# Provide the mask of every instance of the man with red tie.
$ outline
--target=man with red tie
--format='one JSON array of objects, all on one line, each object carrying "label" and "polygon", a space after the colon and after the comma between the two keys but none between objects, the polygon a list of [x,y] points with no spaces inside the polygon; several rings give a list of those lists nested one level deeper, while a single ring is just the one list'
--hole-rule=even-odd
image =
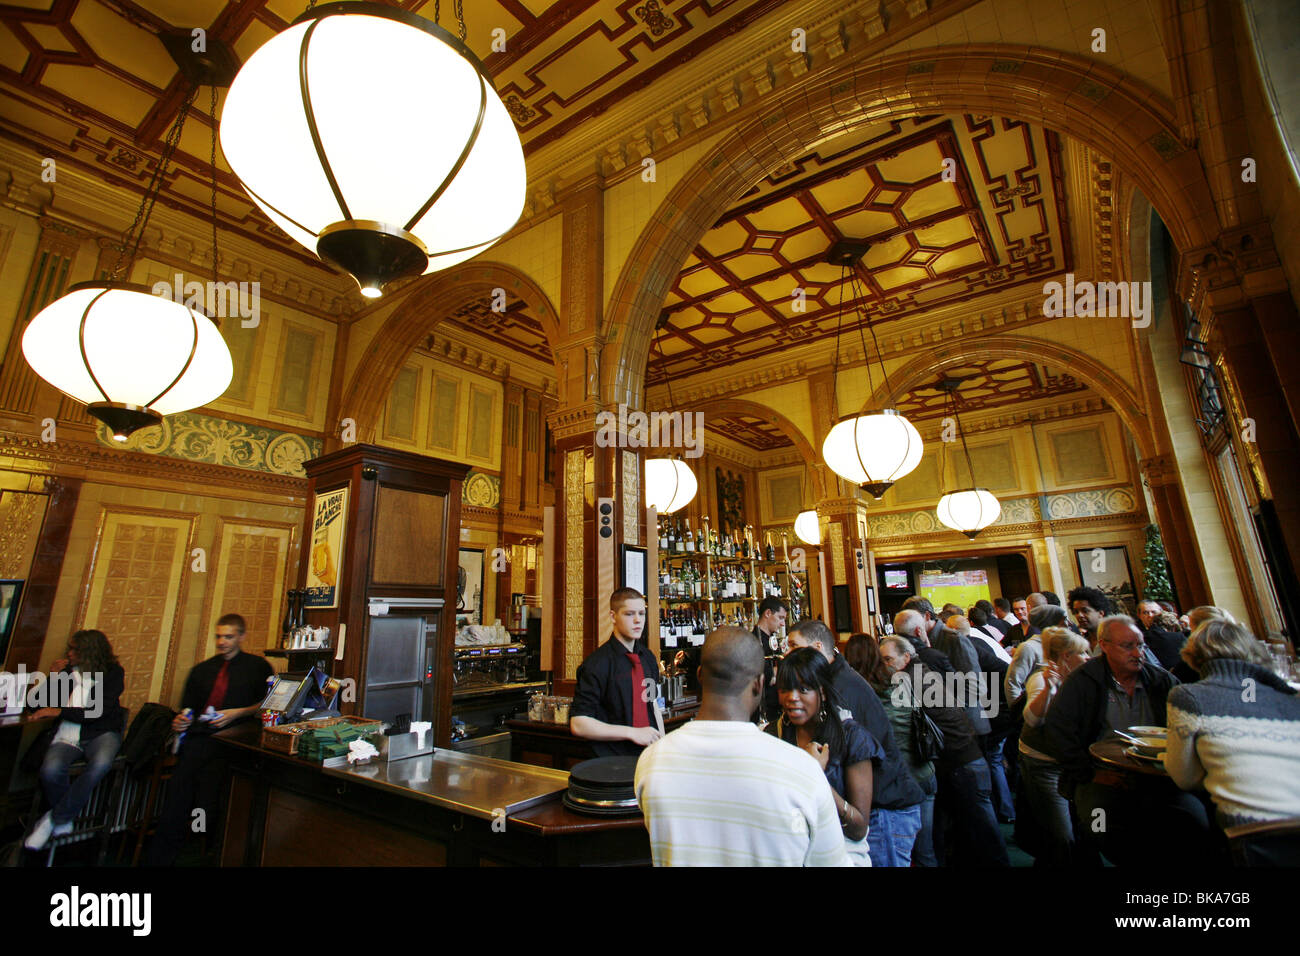
[{"label": "man with red tie", "polygon": [[613,592],[609,602],[614,635],[584,661],[577,671],[577,687],[570,711],[570,729],[575,736],[593,741],[596,756],[639,755],[642,750],[662,736],[655,709],[658,696],[659,667],[655,657],[640,640],[646,621],[646,603],[642,594],[634,589],[622,588]]},{"label": "man with red tie", "polygon": [[150,865],[173,865],[189,831],[214,833],[220,808],[221,786],[225,773],[224,763],[217,759],[211,733],[255,717],[267,692],[267,679],[274,673],[266,659],[241,651],[246,625],[242,615],[226,614],[218,620],[215,632],[217,654],[192,668],[182,695],[182,712],[173,720],[172,729],[183,736],[153,842],[146,863]]}]

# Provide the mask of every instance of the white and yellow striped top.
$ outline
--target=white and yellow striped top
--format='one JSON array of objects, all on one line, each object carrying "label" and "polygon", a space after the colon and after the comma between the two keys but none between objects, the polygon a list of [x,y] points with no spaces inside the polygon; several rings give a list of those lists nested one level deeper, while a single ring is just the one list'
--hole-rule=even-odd
[{"label": "white and yellow striped top", "polygon": [[747,722],[696,720],[666,735],[643,752],[636,767],[635,792],[648,827],[655,866],[852,866],[847,854],[830,786],[816,761],[801,749],[769,735]]}]

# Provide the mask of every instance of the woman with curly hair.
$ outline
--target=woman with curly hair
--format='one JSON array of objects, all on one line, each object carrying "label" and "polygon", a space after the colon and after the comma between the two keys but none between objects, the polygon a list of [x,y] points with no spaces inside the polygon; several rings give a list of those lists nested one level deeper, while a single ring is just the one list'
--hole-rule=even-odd
[{"label": "woman with curly hair", "polygon": [[[44,708],[36,716],[60,716],[54,738],[42,762],[39,775],[43,791],[51,809],[39,818],[23,843],[30,850],[41,850],[51,837],[69,833],[77,815],[89,799],[95,787],[108,772],[122,743],[126,712],[118,703],[124,688],[124,673],[105,634],[98,630],[82,630],[73,634],[68,643],[65,657],[54,662],[50,670],[70,675],[71,680],[60,685],[71,690],[61,708]],[[73,782],[68,769],[79,759],[84,759],[88,767]]]}]

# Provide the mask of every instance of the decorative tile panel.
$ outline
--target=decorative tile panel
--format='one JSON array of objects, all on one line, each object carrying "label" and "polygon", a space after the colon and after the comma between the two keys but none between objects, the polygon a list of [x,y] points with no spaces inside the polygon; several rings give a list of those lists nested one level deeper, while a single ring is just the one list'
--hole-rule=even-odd
[{"label": "decorative tile panel", "polygon": [[0,494],[0,578],[13,579],[24,579],[28,578],[41,526],[48,502],[48,495],[7,490]]},{"label": "decorative tile panel", "polygon": [[580,449],[567,452],[565,459],[564,494],[565,602],[564,679],[576,679],[576,672],[583,659],[584,533],[584,513],[586,453]]},{"label": "decorative tile panel", "polygon": [[294,477],[306,477],[301,463],[321,455],[323,444],[321,439],[238,422],[229,421],[191,412],[184,412],[165,417],[159,426],[143,429],[135,433],[125,442],[114,441],[106,427],[100,424],[96,431],[98,443],[111,448],[138,451],[191,461],[220,465]]},{"label": "decorative tile panel", "polygon": [[288,558],[295,529],[288,525],[263,525],[219,519],[214,562],[208,566],[212,579],[204,616],[207,627],[204,638],[197,643],[195,662],[214,655],[216,621],[225,613],[238,613],[246,619],[246,635],[243,649],[251,653],[262,654],[265,650],[278,647],[285,597],[288,587]]},{"label": "decorative tile panel", "polygon": [[182,607],[191,570],[189,548],[195,517],[164,512],[122,511],[107,508],[102,512],[97,539],[92,549],[84,602],[77,627],[101,629],[108,637],[125,672],[125,691],[120,701],[134,714],[144,702],[168,698],[173,682],[177,609]]}]

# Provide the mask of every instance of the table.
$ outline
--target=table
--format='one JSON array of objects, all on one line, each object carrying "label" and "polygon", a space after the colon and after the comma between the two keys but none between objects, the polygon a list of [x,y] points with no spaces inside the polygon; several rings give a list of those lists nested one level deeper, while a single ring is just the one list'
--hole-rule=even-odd
[{"label": "table", "polygon": [[1121,739],[1111,739],[1095,742],[1089,746],[1089,752],[1095,761],[1105,768],[1125,773],[1134,773],[1159,778],[1169,779],[1169,775],[1162,764],[1135,760],[1124,751],[1131,745]]}]

